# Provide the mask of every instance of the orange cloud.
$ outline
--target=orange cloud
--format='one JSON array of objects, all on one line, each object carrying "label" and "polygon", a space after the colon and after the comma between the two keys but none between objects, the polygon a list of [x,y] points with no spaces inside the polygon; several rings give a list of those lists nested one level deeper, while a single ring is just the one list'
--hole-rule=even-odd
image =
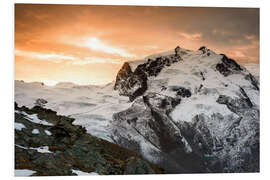
[{"label": "orange cloud", "polygon": [[259,63],[259,31],[258,19],[259,21],[258,9],[232,8],[210,8],[162,7],[116,6],[71,5],[15,4],[15,79],[22,79],[28,81],[45,81],[51,84],[62,81],[70,81],[80,84],[103,84],[114,80],[117,73],[124,61],[140,59],[148,55],[165,51],[172,49],[178,45],[185,48],[190,49],[197,50],[200,46],[204,45],[218,53],[224,53],[242,64],[251,62],[255,63]]},{"label": "orange cloud", "polygon": [[67,56],[54,53],[49,53],[47,54],[35,52],[24,51],[15,49],[15,55],[20,56],[25,56],[30,58],[34,58],[44,60],[76,60],[76,58],[72,56]]},{"label": "orange cloud", "polygon": [[200,33],[186,33],[182,32],[180,33],[179,34],[179,35],[189,40],[201,40],[202,36],[202,34]]},{"label": "orange cloud", "polygon": [[72,62],[68,62],[69,64],[76,65],[81,65],[92,64],[97,63],[106,64],[104,63],[111,64],[122,64],[123,62],[123,61],[116,59],[103,58],[93,57],[88,57],[90,58],[85,58],[87,59]]},{"label": "orange cloud", "polygon": [[90,37],[86,38],[81,38],[84,39],[79,42],[74,41],[70,42],[72,44],[80,47],[84,47],[89,48],[95,51],[99,51],[104,52],[110,54],[115,54],[119,55],[123,57],[131,58],[132,57],[137,57],[133,54],[129,53],[124,49],[107,44],[100,40],[99,38],[95,37]]}]

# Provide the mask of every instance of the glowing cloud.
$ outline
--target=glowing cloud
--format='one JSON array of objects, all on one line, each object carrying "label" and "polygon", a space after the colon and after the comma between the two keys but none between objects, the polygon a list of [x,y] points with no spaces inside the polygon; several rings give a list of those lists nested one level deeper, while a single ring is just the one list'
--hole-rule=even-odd
[{"label": "glowing cloud", "polygon": [[194,33],[192,34],[181,32],[183,33],[179,33],[179,35],[187,39],[192,40],[200,40],[202,38],[202,34],[198,33]]},{"label": "glowing cloud", "polygon": [[112,46],[113,45],[109,45],[103,42],[99,39],[95,37],[91,37],[89,38],[88,38],[81,43],[75,43],[76,46],[86,47],[91,49],[92,50],[97,51],[101,51],[110,54],[117,54],[123,57],[131,58],[136,56],[134,55],[129,53],[125,50],[121,48]]},{"label": "glowing cloud", "polygon": [[121,64],[122,62],[123,61],[116,59],[102,58],[94,57],[90,57],[92,58],[88,58],[84,60],[75,61],[73,62],[69,62],[69,64],[76,65],[83,65],[90,64],[99,63],[103,64],[106,63],[117,64]]},{"label": "glowing cloud", "polygon": [[21,56],[25,56],[27,57],[40,59],[45,60],[78,60],[75,57],[71,56],[66,56],[58,54],[52,53],[45,54],[41,53],[25,51],[19,50],[15,50],[15,55]]}]

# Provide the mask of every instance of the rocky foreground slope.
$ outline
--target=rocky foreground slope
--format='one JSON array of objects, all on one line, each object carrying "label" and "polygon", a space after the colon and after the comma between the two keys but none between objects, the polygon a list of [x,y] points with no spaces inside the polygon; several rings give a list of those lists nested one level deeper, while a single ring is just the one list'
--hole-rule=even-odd
[{"label": "rocky foreground slope", "polygon": [[126,62],[118,73],[114,87],[121,96],[127,96],[132,103],[130,107],[123,111],[114,114],[111,124],[111,136],[115,143],[139,153],[150,161],[158,164],[165,169],[167,173],[217,172],[259,172],[259,166],[259,93],[260,89],[259,82],[248,70],[223,54],[217,54],[203,46],[197,51],[191,51],[178,47],[173,51],[148,57],[141,61]]},{"label": "rocky foreground slope", "polygon": [[157,166],[144,160],[141,156],[127,149],[118,146],[102,139],[93,136],[87,133],[85,129],[80,126],[71,124],[75,119],[57,115],[55,111],[54,111],[37,106],[31,109],[24,107],[18,107],[16,103],[15,108],[15,176],[22,176],[28,175],[39,176],[75,175],[93,175],[97,174],[101,175],[112,174],[150,174],[163,173],[163,170]]}]

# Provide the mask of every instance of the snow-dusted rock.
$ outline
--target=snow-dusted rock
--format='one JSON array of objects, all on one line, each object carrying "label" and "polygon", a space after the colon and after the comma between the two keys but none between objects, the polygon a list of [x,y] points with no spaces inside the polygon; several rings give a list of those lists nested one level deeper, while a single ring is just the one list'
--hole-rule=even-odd
[{"label": "snow-dusted rock", "polygon": [[169,172],[259,172],[259,82],[248,70],[223,54],[217,54],[203,46],[197,51],[192,51],[177,47],[173,53],[154,57],[147,62],[143,61],[134,68],[131,62],[126,62],[116,77],[115,89],[122,95],[128,96],[133,103],[131,107],[124,111],[114,114],[111,130],[115,143],[133,150],[141,154],[149,160],[159,164]]},{"label": "snow-dusted rock", "polygon": [[36,106],[44,107],[46,103],[49,103],[44,99],[38,98],[35,103],[35,107]]},{"label": "snow-dusted rock", "polygon": [[34,171],[26,169],[15,169],[14,173],[16,177],[25,177],[33,175],[33,174],[37,172],[35,171]]},{"label": "snow-dusted rock", "polygon": [[38,129],[33,129],[32,132],[32,134],[39,134],[40,133]]},{"label": "snow-dusted rock", "polygon": [[22,130],[23,128],[27,128],[23,125],[25,124],[20,123],[16,123],[15,121],[14,126],[16,130]]},{"label": "snow-dusted rock", "polygon": [[[134,151],[141,154],[149,160],[153,162],[161,164],[166,169],[168,173],[191,172],[202,172],[206,171],[202,162],[197,155],[193,153],[191,148],[186,140],[182,135],[180,129],[168,114],[174,109],[174,107],[180,103],[180,99],[170,97],[154,93],[148,93],[148,94],[135,100],[132,106],[125,111],[114,114],[112,123],[113,129],[113,136],[115,143],[125,147],[130,148]],[[187,156],[184,158],[181,156]],[[188,162],[195,162],[191,163]]]},{"label": "snow-dusted rock", "polygon": [[149,58],[145,63],[139,64],[133,72],[130,66],[133,62],[125,63],[118,73],[117,75],[115,84],[114,89],[119,91],[119,94],[124,96],[128,96],[130,100],[131,101],[132,101],[137,97],[142,95],[148,88],[148,86],[147,81],[149,77],[154,77],[158,76],[158,75],[164,67],[168,66],[181,60],[180,55],[180,47],[176,47],[175,49],[175,53],[170,55],[162,56],[158,57],[154,59]]}]

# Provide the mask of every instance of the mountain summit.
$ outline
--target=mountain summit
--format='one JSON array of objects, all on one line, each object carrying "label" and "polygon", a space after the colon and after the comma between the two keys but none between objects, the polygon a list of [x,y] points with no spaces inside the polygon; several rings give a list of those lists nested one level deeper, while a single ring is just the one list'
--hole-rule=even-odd
[{"label": "mountain summit", "polygon": [[112,128],[112,136],[115,143],[141,154],[150,161],[160,164],[163,168],[172,173],[191,172],[259,172],[259,89],[259,82],[247,69],[223,54],[217,54],[204,46],[195,51],[185,49],[178,47],[166,53],[150,56],[140,61],[126,62],[120,70],[116,78],[114,89],[118,91],[120,96],[127,96],[132,103],[131,107],[113,115]]}]

